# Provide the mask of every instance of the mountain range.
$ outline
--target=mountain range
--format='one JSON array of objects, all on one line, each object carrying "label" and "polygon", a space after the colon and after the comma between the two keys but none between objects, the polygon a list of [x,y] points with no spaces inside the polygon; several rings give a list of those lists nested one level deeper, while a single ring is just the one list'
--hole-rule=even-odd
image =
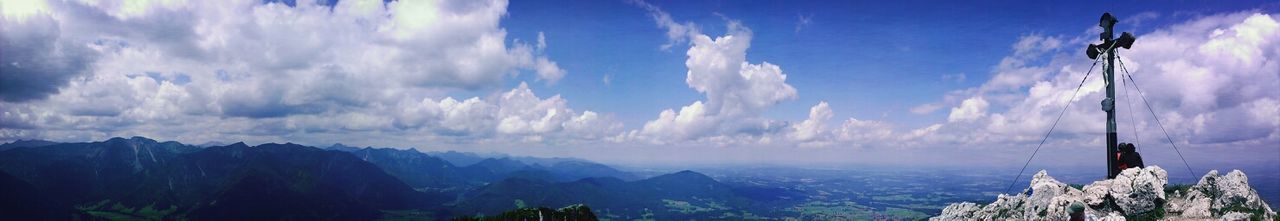
[{"label": "mountain range", "polygon": [[[339,144],[323,148],[288,143],[251,146],[241,143],[217,146],[189,145],[171,141],[161,142],[142,137],[108,139],[97,142],[65,143],[26,140],[0,145],[0,186],[6,195],[0,212],[12,218],[45,220],[94,218],[144,220],[188,219],[193,220],[315,220],[446,219],[450,217],[495,214],[528,206],[555,208],[579,204],[589,205],[592,211],[616,218],[676,218],[697,215],[698,211],[672,212],[656,209],[684,203],[738,208],[751,206],[756,202],[783,198],[748,189],[732,187],[700,173],[685,171],[642,179],[636,175],[601,164],[579,159],[516,157],[502,156],[479,159],[460,167],[448,160],[411,149],[352,147]],[[478,154],[453,152],[455,160]]]},{"label": "mountain range", "polygon": [[[961,169],[919,169],[854,168],[834,169],[760,168],[703,168],[714,176],[688,170],[666,173],[649,170],[630,172],[587,160],[570,158],[544,158],[458,152],[423,152],[412,149],[357,147],[336,144],[321,148],[290,143],[250,145],[244,143],[192,145],[136,137],[72,143],[24,140],[0,145],[0,220],[505,220],[509,219],[640,220],[919,220],[938,215],[945,217],[1057,217],[1066,213],[1040,206],[1015,214],[981,204],[1005,205],[1009,199],[1038,202],[1057,196],[1036,188],[1036,181],[1053,180],[1039,175],[1033,181],[1030,195],[996,197],[1005,187],[1007,177],[997,171],[968,171]],[[1221,177],[1208,175],[1195,185],[1166,183],[1163,172],[1157,172],[1150,193],[1167,192],[1165,200],[1122,200],[1123,196],[1143,196],[1123,193],[1129,181],[1108,181],[1091,185],[1053,184],[1073,198],[1091,199],[1101,186],[1120,191],[1097,199],[1115,199],[1118,206],[1125,202],[1151,202],[1176,217],[1234,217],[1256,215],[1275,217],[1261,200],[1268,197],[1265,184],[1256,193],[1251,186],[1268,182],[1265,169],[1251,181],[1238,171]],[[1099,200],[1083,200],[1091,209],[1086,212],[1102,218],[1117,210],[1125,217],[1162,217],[1124,208],[1094,207]],[[1011,211],[1024,204],[1006,205]]]}]

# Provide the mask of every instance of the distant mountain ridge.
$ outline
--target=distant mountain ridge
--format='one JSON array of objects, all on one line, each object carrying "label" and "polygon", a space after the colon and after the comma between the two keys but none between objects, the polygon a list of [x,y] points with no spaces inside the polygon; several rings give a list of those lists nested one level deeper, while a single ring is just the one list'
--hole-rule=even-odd
[{"label": "distant mountain ridge", "polygon": [[429,152],[428,154],[438,157],[454,165],[459,167],[472,165],[486,159],[508,157],[506,154],[495,154],[497,153],[483,155],[469,152],[447,151],[444,152]]},{"label": "distant mountain ridge", "polygon": [[[336,144],[324,149],[290,143],[250,146],[242,142],[204,147],[170,141],[162,142],[143,137],[132,137],[93,142],[65,143],[42,141],[18,141],[0,145],[0,187],[4,187],[5,199],[0,201],[0,211],[13,217],[39,220],[56,219],[114,219],[122,217],[147,220],[237,220],[241,219],[302,220],[445,219],[459,215],[500,214],[525,205],[554,208],[582,204],[615,219],[653,217],[664,219],[683,219],[720,215],[704,209],[685,212],[675,212],[659,209],[679,205],[709,206],[719,212],[729,208],[748,208],[769,194],[748,194],[752,191],[728,185],[700,173],[685,171],[643,179],[636,175],[601,164],[580,159],[519,157],[484,158],[465,166],[457,166],[445,159],[412,149],[357,147]],[[471,153],[452,152],[457,155],[476,155]],[[536,213],[542,210],[517,210]]]},{"label": "distant mountain ridge", "polygon": [[[102,142],[66,143],[37,147],[16,147],[0,153],[0,170],[36,187],[49,199],[61,202],[55,209],[69,209],[74,206],[87,207],[95,202],[135,207],[177,208],[159,218],[170,219],[184,217],[199,220],[220,220],[253,217],[269,219],[373,219],[380,216],[380,209],[405,209],[434,207],[433,201],[443,201],[415,191],[397,179],[384,173],[377,167],[346,153],[325,150],[293,144],[266,144],[250,147],[242,143],[216,147],[202,148],[174,142],[160,142],[140,137],[114,138]],[[79,216],[102,214],[132,215],[111,211],[100,211],[95,209],[81,209]],[[279,208],[283,205],[303,205],[298,207]]]},{"label": "distant mountain ridge", "polygon": [[584,162],[595,163],[587,160],[577,158],[555,157],[541,157],[519,156],[515,156],[499,153],[479,153],[454,151],[435,152],[427,152],[427,154],[440,158],[460,167],[472,165],[487,159],[498,159],[507,158],[521,162],[530,165],[536,165],[549,166],[564,162]]},{"label": "distant mountain ridge", "polygon": [[[365,160],[380,166],[389,173],[400,178],[416,188],[440,188],[459,185],[481,185],[512,176],[525,176],[542,172],[546,173],[535,178],[553,181],[569,181],[591,177],[612,177],[628,180],[638,179],[637,175],[615,169],[606,165],[580,159],[566,158],[511,157],[506,155],[495,155],[502,157],[478,159],[473,162],[469,159],[462,161],[471,163],[461,166],[437,155],[422,152],[412,149],[378,148],[369,147],[359,148],[336,144],[326,149],[350,152]],[[454,155],[455,158],[478,157],[479,154],[450,151],[442,153],[434,152],[441,155]],[[550,165],[537,164],[528,162],[542,162]]]},{"label": "distant mountain ridge", "polygon": [[227,144],[222,142],[214,141],[208,141],[210,142],[203,143],[195,146],[202,147],[208,147],[221,146],[225,146],[229,144]]},{"label": "distant mountain ridge", "polygon": [[51,145],[58,144],[58,142],[55,142],[43,140],[21,140],[21,139],[13,142],[7,143],[3,145],[0,145],[0,151],[6,150],[19,147],[38,147]]}]

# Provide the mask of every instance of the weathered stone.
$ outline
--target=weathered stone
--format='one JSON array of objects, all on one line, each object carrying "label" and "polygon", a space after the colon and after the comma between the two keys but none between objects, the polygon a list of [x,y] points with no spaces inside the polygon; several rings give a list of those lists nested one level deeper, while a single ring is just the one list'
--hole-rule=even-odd
[{"label": "weathered stone", "polygon": [[[1051,199],[1045,209],[1044,215],[1037,215],[1036,219],[1047,220],[1068,220],[1070,217],[1070,207],[1071,203],[1079,201],[1079,195],[1063,194],[1065,195],[1058,196]],[[1077,189],[1076,192],[1080,192]]]},{"label": "weathered stone", "polygon": [[1190,198],[1186,198],[1176,201],[1177,204],[1169,205],[1169,211],[1177,212],[1181,213],[1181,217],[1190,218],[1211,218],[1214,216],[1210,211],[1211,201],[1209,198],[1201,196],[1195,196]]},{"label": "weathered stone", "polygon": [[1249,221],[1250,219],[1250,215],[1245,213],[1235,212],[1231,212],[1222,216],[1220,220],[1225,221]]},{"label": "weathered stone", "polygon": [[1151,166],[1144,168],[1132,168],[1124,170],[1114,179],[1112,179],[1110,194],[1115,201],[1120,210],[1126,215],[1130,215],[1146,213],[1155,209],[1161,203],[1165,201],[1165,195],[1163,189],[1167,182],[1167,172],[1157,166]]},{"label": "weathered stone", "polygon": [[1021,194],[1012,196],[1000,194],[995,202],[987,205],[979,205],[972,203],[959,203],[950,205],[944,209],[940,215],[932,218],[929,220],[1025,220],[1023,217],[1024,205],[1026,205],[1026,196]]},{"label": "weathered stone", "polygon": [[1249,187],[1247,178],[1243,172],[1236,169],[1224,176],[1219,176],[1218,171],[1214,170],[1202,177],[1198,183],[1190,188],[1188,192],[1178,199],[1171,199],[1167,211],[1180,212],[1178,216],[1182,218],[1196,218],[1201,219],[1219,217],[1226,219],[1228,214],[1235,212],[1248,212],[1258,215],[1265,220],[1275,219],[1276,213],[1260,197],[1255,190]]},{"label": "weathered stone", "polygon": [[1091,207],[1097,207],[1104,206],[1105,203],[1107,203],[1106,198],[1110,192],[1110,186],[1113,180],[1100,180],[1093,183],[1084,187],[1083,186],[1084,197],[1083,201]]},{"label": "weathered stone", "polygon": [[1095,220],[1104,221],[1125,221],[1126,219],[1125,217],[1118,213],[1110,213],[1106,216]]},{"label": "weathered stone", "polygon": [[1031,183],[1032,194],[1027,199],[1029,205],[1024,208],[1023,214],[1027,215],[1025,218],[1032,220],[1063,220],[1069,218],[1067,211],[1067,206],[1074,201],[1079,201],[1079,197],[1083,193],[1066,184],[1058,181],[1042,170],[1035,175]]},{"label": "weathered stone", "polygon": [[1163,220],[1249,220],[1256,216],[1265,220],[1275,220],[1276,214],[1249,185],[1243,172],[1237,170],[1220,177],[1217,171],[1211,171],[1186,191],[1176,191],[1167,196],[1164,191],[1168,180],[1167,172],[1155,165],[1147,168],[1123,170],[1115,179],[1096,181],[1079,191],[1051,177],[1044,171],[1038,172],[1033,178],[1029,189],[1030,194],[1007,195],[1001,194],[995,202],[987,205],[980,205],[966,202],[949,205],[936,217],[930,220],[1065,220],[1069,218],[1069,208],[1072,203],[1079,202],[1087,205],[1084,212],[1088,220],[1125,220],[1125,215],[1147,215],[1161,205],[1165,211]]},{"label": "weathered stone", "polygon": [[974,203],[966,202],[960,203],[952,204],[944,208],[939,216],[931,218],[931,220],[963,220],[974,219],[976,213],[983,208]]}]

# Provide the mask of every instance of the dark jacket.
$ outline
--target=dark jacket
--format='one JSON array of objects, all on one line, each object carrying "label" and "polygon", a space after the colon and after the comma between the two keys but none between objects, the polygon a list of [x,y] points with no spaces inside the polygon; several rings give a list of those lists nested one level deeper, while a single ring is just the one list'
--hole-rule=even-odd
[{"label": "dark jacket", "polygon": [[1136,147],[1132,144],[1125,144],[1120,147],[1120,156],[1118,160],[1119,164],[1127,167],[1128,168],[1141,168],[1145,166],[1142,159],[1140,154],[1136,151]]}]

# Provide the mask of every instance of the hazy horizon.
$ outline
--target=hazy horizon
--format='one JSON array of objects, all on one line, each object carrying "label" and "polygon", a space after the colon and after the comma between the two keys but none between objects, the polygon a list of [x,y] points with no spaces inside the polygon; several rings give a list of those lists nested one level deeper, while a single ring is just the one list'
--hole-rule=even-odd
[{"label": "hazy horizon", "polygon": [[[672,157],[656,156],[642,156],[606,157],[565,154],[527,154],[508,152],[500,152],[501,149],[482,150],[472,149],[434,149],[359,145],[343,143],[323,144],[319,145],[291,142],[268,142],[266,143],[245,143],[250,146],[272,143],[282,144],[291,143],[324,149],[337,144],[352,147],[361,148],[370,147],[375,148],[412,149],[432,155],[451,151],[474,154],[479,157],[497,157],[573,158],[607,164],[627,171],[644,172],[672,172],[685,170],[704,171],[734,170],[758,168],[783,168],[829,170],[861,170],[872,169],[888,171],[899,170],[967,170],[978,169],[992,173],[1007,174],[1011,180],[1026,159],[984,159],[980,157],[965,157],[939,164],[916,164],[909,162],[893,162],[861,160],[803,162],[786,162],[757,158],[718,161],[688,162],[660,161],[673,159]],[[1202,161],[1213,159],[1189,158],[1196,174],[1189,175],[1176,155],[1167,155],[1145,156],[1150,164],[1163,167],[1180,183],[1192,183],[1210,170],[1218,170],[1221,174],[1237,169],[1241,170],[1268,173],[1259,175],[1254,179],[1259,181],[1280,184],[1280,178],[1268,174],[1280,171],[1268,157],[1264,156],[1249,160],[1218,159],[1219,161]],[[1069,160],[1059,159],[1063,153],[1042,150],[1023,173],[1024,180],[1039,170],[1048,170],[1051,174],[1084,175],[1096,173],[1099,178],[1104,175],[1104,167],[1094,162],[1096,153],[1068,153]],[[932,154],[925,157],[944,155],[954,157],[958,154],[968,154],[972,156],[985,155],[981,152],[974,151],[966,153]],[[230,145],[240,141],[225,141],[217,145]],[[204,145],[204,143],[192,143],[176,141],[188,145]],[[709,157],[703,156],[691,155],[690,158],[704,159]],[[58,141],[61,142],[97,142],[102,140],[92,141]],[[1183,152],[1189,155],[1204,155],[1196,152]],[[905,159],[912,160],[924,160],[923,157]],[[169,140],[155,140],[160,143]],[[933,158],[929,160],[944,160]]]}]

